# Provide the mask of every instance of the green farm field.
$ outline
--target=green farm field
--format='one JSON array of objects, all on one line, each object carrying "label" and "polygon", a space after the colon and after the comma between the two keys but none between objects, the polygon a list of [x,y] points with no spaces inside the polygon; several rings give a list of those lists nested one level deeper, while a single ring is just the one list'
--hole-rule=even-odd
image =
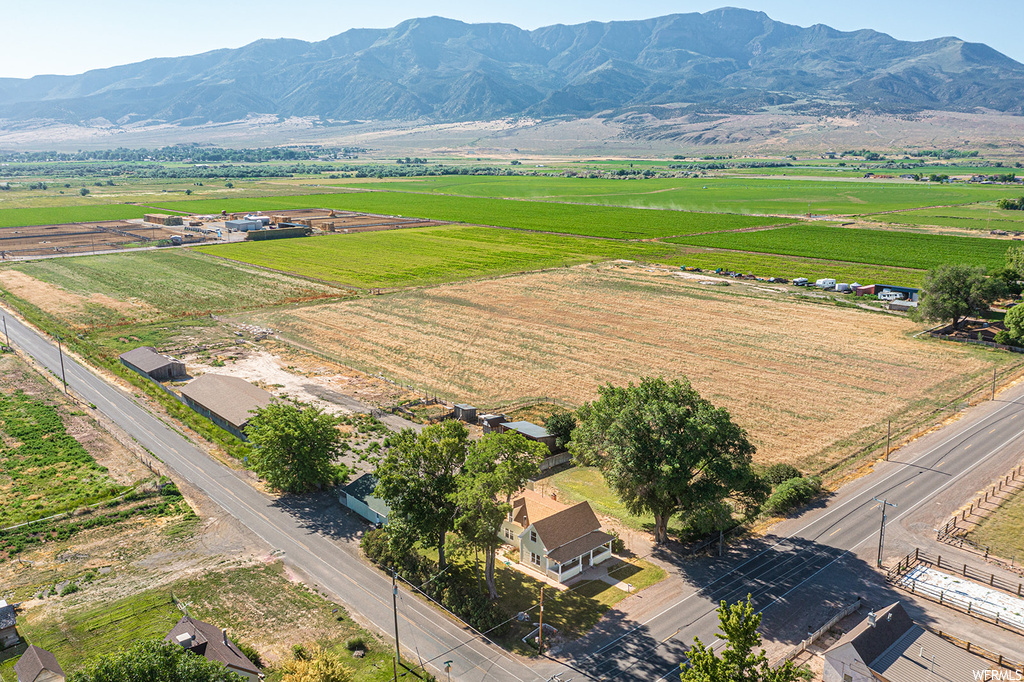
[{"label": "green farm field", "polygon": [[949,263],[964,263],[996,269],[1003,267],[1006,251],[1012,243],[1006,240],[865,229],[855,229],[810,225],[767,230],[671,238],[670,242],[690,245],[750,252],[796,256],[925,270]]},{"label": "green farm field", "polygon": [[197,248],[204,253],[344,285],[385,288],[434,284],[471,278],[542,269],[617,258],[648,261],[674,254],[676,247],[660,243],[630,243],[468,226],[441,226],[264,242],[206,246]]},{"label": "green farm field", "polygon": [[993,230],[1020,231],[1024,230],[1024,211],[1014,211],[997,209],[994,204],[986,202],[982,204],[905,211],[865,217],[870,221],[888,224],[896,224],[920,226],[935,226],[956,228],[968,230]]},{"label": "green farm field", "polygon": [[154,211],[143,207],[118,204],[95,204],[93,205],[77,205],[49,206],[29,208],[7,208],[0,210],[0,228],[99,221],[123,220],[142,217]]},{"label": "green farm field", "polygon": [[119,324],[204,315],[214,312],[232,311],[336,297],[347,293],[334,287],[228,262],[189,250],[171,250],[51,259],[12,264],[0,268],[0,287],[65,322],[80,327],[106,327]]},{"label": "green farm field", "polygon": [[779,224],[784,219],[737,215],[640,210],[615,206],[585,206],[546,202],[509,200],[396,192],[348,192],[342,193],[224,201],[168,202],[160,205],[166,209],[202,213],[317,207],[433,219],[437,220],[617,239],[644,239]]},{"label": "green farm field", "polygon": [[942,184],[853,179],[821,180],[801,180],[778,177],[754,178],[710,178],[623,180],[546,177],[443,176],[430,178],[382,180],[369,184],[362,182],[355,186],[363,188],[378,187],[399,192],[419,192],[476,197],[508,198],[553,202],[569,202],[727,214],[800,215],[807,213],[849,215],[922,207],[971,203],[1021,195],[1021,189],[990,185]]},{"label": "green farm field", "polygon": [[811,280],[828,277],[847,283],[884,283],[899,286],[920,287],[926,271],[922,270],[819,259],[692,247],[685,249],[674,256],[657,261],[669,265],[698,267],[704,270],[720,269],[753,274],[759,277],[781,277],[789,279],[805,277]]}]

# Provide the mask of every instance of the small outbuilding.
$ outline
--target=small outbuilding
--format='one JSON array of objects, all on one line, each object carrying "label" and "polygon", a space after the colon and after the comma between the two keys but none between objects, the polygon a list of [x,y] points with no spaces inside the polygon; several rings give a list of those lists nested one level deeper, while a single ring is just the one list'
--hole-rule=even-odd
[{"label": "small outbuilding", "polygon": [[6,601],[0,599],[0,650],[8,648],[15,645],[20,641],[20,637],[17,631],[16,613],[13,605],[9,605]]},{"label": "small outbuilding", "polygon": [[256,220],[238,219],[233,220],[228,220],[224,221],[225,227],[229,230],[244,232],[261,228],[263,227],[262,223]]},{"label": "small outbuilding", "polygon": [[483,428],[483,433],[486,434],[497,428],[499,424],[509,421],[505,414],[489,414],[479,415],[477,421]]},{"label": "small outbuilding", "polygon": [[500,433],[511,431],[518,433],[530,440],[545,444],[553,455],[556,448],[556,436],[552,434],[544,427],[527,421],[501,423],[497,425],[496,431]]},{"label": "small outbuilding", "polygon": [[463,421],[467,423],[476,423],[477,419],[477,408],[471,405],[465,404],[455,404],[453,410],[455,419]]},{"label": "small outbuilding", "polygon": [[64,682],[65,674],[53,654],[49,651],[31,644],[14,666],[17,682]]},{"label": "small outbuilding", "polygon": [[228,636],[227,631],[211,624],[196,620],[186,615],[175,626],[165,638],[165,641],[176,643],[192,653],[223,664],[230,671],[252,682],[258,682],[260,675],[259,669],[248,659]]},{"label": "small outbuilding", "polygon": [[270,404],[273,398],[272,394],[240,378],[225,375],[211,374],[203,374],[180,389],[185,402],[192,409],[242,440],[246,440],[244,429],[255,411]]},{"label": "small outbuilding", "polygon": [[130,369],[142,375],[157,381],[165,381],[187,376],[185,363],[171,357],[159,354],[154,347],[144,346],[124,353],[119,356],[121,363]]},{"label": "small outbuilding", "polygon": [[343,488],[339,495],[339,502],[372,523],[377,524],[386,524],[390,511],[389,506],[382,500],[374,495],[377,482],[376,477],[368,473],[361,476]]}]

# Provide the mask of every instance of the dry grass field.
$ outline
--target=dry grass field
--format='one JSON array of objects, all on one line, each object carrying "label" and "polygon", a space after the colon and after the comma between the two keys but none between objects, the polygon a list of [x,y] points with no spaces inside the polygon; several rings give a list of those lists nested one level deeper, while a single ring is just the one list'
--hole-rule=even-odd
[{"label": "dry grass field", "polygon": [[704,396],[728,408],[757,444],[760,462],[788,461],[818,470],[884,433],[886,419],[906,424],[990,375],[994,366],[1017,361],[1006,354],[910,337],[919,327],[904,318],[804,300],[750,286],[707,287],[664,270],[617,264],[581,266],[403,292],[387,296],[259,313],[246,319],[281,330],[285,337],[331,355],[359,370],[374,372],[489,410],[529,398],[548,398],[575,404],[594,398],[600,383],[621,384],[645,375],[687,376]]}]

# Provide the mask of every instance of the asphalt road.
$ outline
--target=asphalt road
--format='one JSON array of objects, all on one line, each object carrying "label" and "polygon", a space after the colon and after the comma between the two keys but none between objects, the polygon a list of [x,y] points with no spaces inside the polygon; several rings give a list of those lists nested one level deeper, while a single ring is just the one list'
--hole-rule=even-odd
[{"label": "asphalt road", "polygon": [[[894,454],[893,461],[880,464],[873,473],[845,487],[828,502],[776,527],[775,534],[733,550],[723,559],[693,562],[686,587],[660,611],[640,622],[623,621],[600,627],[557,660],[525,662],[488,643],[405,591],[400,590],[400,633],[408,660],[421,660],[439,678],[445,661],[452,660],[452,680],[547,680],[557,672],[563,679],[657,680],[673,676],[695,635],[707,643],[713,641],[717,625],[716,607],[720,600],[735,601],[751,594],[766,623],[799,620],[810,606],[808,601],[826,578],[839,585],[858,583],[874,562],[881,510],[875,496],[898,505],[888,512],[890,525],[939,499],[965,477],[987,466],[995,470],[1020,458],[1024,405],[1024,384],[968,412],[962,419],[921,439]],[[385,634],[394,631],[390,580],[360,561],[352,544],[335,542],[344,531],[317,512],[261,494],[126,395],[74,361],[64,357],[68,383],[79,396],[90,402],[171,468],[284,555],[284,559]],[[8,314],[7,321],[12,343],[60,376],[57,348]]]}]

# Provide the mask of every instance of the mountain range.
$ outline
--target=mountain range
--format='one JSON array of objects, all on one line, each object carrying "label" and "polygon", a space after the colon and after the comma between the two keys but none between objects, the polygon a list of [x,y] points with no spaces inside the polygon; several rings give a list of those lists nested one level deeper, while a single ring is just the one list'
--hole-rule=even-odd
[{"label": "mountain range", "polygon": [[910,113],[926,110],[966,111],[989,110],[1024,115],[1024,66],[988,46],[948,37],[918,42],[901,41],[870,29],[844,33],[820,24],[805,28],[774,21],[762,12],[725,8],[701,14],[678,14],[646,20],[551,26],[528,31],[506,24],[472,24],[436,17],[409,20],[389,29],[353,29],[317,43],[290,39],[260,40],[237,49],[223,49],[192,56],[156,59],[69,76],[38,76],[28,79],[0,79],[0,119],[11,121],[45,120],[79,124],[125,124],[151,121],[193,125],[240,120],[255,114],[315,118],[325,122],[422,120],[444,122],[514,117],[573,118],[640,112],[659,118],[701,113],[744,113],[760,111]]}]

